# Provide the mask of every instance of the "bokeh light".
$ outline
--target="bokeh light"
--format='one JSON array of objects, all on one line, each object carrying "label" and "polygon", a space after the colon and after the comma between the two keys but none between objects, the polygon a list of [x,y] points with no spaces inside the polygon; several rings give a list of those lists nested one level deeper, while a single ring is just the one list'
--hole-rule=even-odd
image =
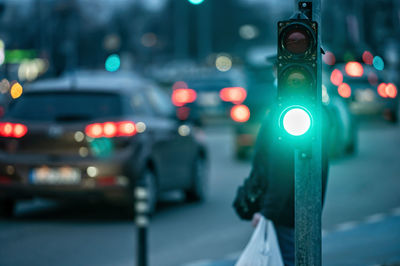
[{"label": "bokeh light", "polygon": [[391,83],[387,84],[387,85],[385,89],[386,95],[391,98],[395,98],[397,95],[397,90],[396,86],[392,83]]},{"label": "bokeh light", "polygon": [[121,64],[119,55],[115,54],[111,54],[106,60],[105,65],[105,69],[110,72],[114,72],[118,70],[120,68],[120,64]]},{"label": "bokeh light", "polygon": [[373,59],[373,64],[374,68],[380,71],[384,69],[384,63],[383,59],[379,56],[375,56]]},{"label": "bokeh light", "polygon": [[225,72],[230,70],[232,66],[232,62],[231,58],[225,55],[221,55],[217,57],[215,64],[217,69],[222,72]]},{"label": "bokeh light", "polygon": [[328,51],[323,55],[323,57],[322,58],[324,63],[328,65],[332,65],[331,66],[335,64],[336,62],[336,58],[334,54],[332,52]]},{"label": "bokeh light", "polygon": [[231,110],[230,114],[232,119],[237,122],[241,122],[242,123],[248,121],[250,117],[250,112],[249,108],[245,105],[236,105],[232,107]]},{"label": "bokeh light", "polygon": [[347,83],[343,83],[339,85],[338,89],[338,93],[341,97],[345,98],[349,98],[351,95],[351,88]]},{"label": "bokeh light", "polygon": [[8,80],[6,79],[2,79],[0,83],[0,92],[3,94],[8,93],[10,89],[10,84]]},{"label": "bokeh light", "polygon": [[345,67],[345,70],[348,75],[352,77],[360,77],[363,75],[364,71],[363,67],[360,63],[355,61],[350,61],[352,62],[348,62]]},{"label": "bokeh light", "polygon": [[239,33],[240,37],[246,40],[250,40],[256,38],[259,34],[258,28],[256,26],[247,24],[246,25],[242,25],[239,29]]},{"label": "bokeh light", "polygon": [[368,75],[368,82],[369,82],[371,86],[376,86],[378,83],[378,77],[374,72],[370,72]]},{"label": "bokeh light", "polygon": [[157,43],[157,35],[151,32],[150,32],[143,34],[143,36],[141,38],[141,42],[144,47],[152,47],[156,45]]},{"label": "bokeh light", "polygon": [[339,86],[343,81],[343,75],[341,71],[337,69],[334,69],[331,74],[330,81],[331,79],[332,84],[337,85],[335,86]]},{"label": "bokeh light", "polygon": [[19,98],[22,94],[23,92],[23,88],[21,84],[17,82],[15,82],[11,87],[10,93],[12,98],[15,99]]},{"label": "bokeh light", "polygon": [[386,98],[388,97],[386,93],[386,88],[387,84],[386,83],[382,83],[378,85],[377,91],[378,93],[381,97]]},{"label": "bokeh light", "polygon": [[365,51],[362,56],[362,58],[365,64],[372,65],[373,61],[373,54],[372,56],[371,52],[367,51]]}]

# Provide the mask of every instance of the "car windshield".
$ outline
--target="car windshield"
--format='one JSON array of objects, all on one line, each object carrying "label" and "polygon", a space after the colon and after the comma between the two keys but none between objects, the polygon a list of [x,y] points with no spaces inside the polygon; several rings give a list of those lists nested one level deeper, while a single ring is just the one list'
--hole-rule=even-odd
[{"label": "car windshield", "polygon": [[38,93],[27,93],[12,103],[6,117],[25,120],[52,121],[64,122],[73,121],[84,121],[108,117],[113,117],[121,115],[121,105],[120,98],[117,94],[109,93],[73,92],[42,92]]}]

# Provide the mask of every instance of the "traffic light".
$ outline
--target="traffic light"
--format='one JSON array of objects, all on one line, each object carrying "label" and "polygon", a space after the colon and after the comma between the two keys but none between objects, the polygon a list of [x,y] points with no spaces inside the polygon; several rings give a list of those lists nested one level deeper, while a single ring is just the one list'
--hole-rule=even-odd
[{"label": "traffic light", "polygon": [[204,0],[188,0],[189,3],[194,5],[198,5],[204,2]]},{"label": "traffic light", "polygon": [[295,144],[300,144],[311,137],[315,134],[314,129],[315,117],[318,95],[317,81],[318,25],[315,21],[310,21],[306,17],[292,19],[278,22],[278,44],[277,67],[279,119],[280,136],[295,141]]}]

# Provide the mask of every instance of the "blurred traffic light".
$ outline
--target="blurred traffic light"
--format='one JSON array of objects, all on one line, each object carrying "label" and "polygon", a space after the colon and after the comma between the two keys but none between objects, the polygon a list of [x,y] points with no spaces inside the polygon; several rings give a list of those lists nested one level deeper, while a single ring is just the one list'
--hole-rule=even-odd
[{"label": "blurred traffic light", "polygon": [[317,49],[318,45],[317,40],[317,23],[306,18],[293,19],[278,22],[278,90],[279,112],[279,126],[285,135],[293,137],[306,136],[310,135],[313,127],[314,115],[317,97]]},{"label": "blurred traffic light", "polygon": [[114,72],[118,70],[120,67],[120,58],[118,54],[112,54],[108,56],[105,62],[105,69],[110,72]]}]

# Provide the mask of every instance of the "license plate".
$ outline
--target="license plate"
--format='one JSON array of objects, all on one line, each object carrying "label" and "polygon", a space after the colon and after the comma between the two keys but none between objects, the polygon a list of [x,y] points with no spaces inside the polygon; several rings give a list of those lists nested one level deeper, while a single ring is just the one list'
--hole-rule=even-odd
[{"label": "license plate", "polygon": [[79,184],[81,180],[81,172],[78,168],[66,167],[53,168],[45,167],[41,167],[39,168],[32,169],[29,178],[31,184],[46,185],[70,185]]}]

